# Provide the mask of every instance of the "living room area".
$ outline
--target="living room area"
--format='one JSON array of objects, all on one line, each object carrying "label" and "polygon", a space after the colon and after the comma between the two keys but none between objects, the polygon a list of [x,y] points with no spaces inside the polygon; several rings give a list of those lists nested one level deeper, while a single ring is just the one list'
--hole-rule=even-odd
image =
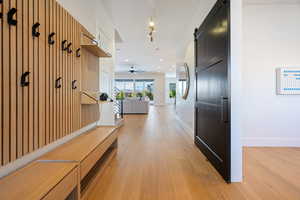
[{"label": "living room area", "polygon": [[149,114],[149,106],[155,106],[174,105],[176,97],[176,77],[167,77],[164,73],[154,72],[117,72],[115,75],[115,85],[116,101],[121,102],[118,104],[122,104],[122,114]]}]

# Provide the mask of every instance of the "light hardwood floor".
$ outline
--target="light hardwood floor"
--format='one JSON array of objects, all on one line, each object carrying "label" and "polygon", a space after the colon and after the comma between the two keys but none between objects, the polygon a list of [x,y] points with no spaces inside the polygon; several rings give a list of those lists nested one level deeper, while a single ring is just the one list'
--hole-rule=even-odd
[{"label": "light hardwood floor", "polygon": [[191,136],[184,132],[176,120],[171,107],[152,107],[149,115],[129,115],[125,117],[125,125],[120,131],[119,148],[117,156],[105,170],[96,178],[96,183],[91,189],[88,196],[88,200],[208,200],[296,200],[300,200],[300,149],[294,148],[245,148],[244,154],[245,158],[245,177],[243,183],[226,184],[204,157],[194,145]]}]

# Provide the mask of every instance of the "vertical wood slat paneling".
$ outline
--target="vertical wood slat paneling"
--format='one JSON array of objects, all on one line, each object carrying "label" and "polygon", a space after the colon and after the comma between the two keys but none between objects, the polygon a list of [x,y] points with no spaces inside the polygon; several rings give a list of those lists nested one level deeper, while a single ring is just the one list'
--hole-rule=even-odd
[{"label": "vertical wood slat paneling", "polygon": [[[64,70],[66,58],[65,60],[66,52],[61,50],[60,53],[61,57],[59,71],[60,69],[60,77],[62,77],[62,88],[59,90],[60,94],[59,103],[60,101],[60,120],[61,118],[60,125],[60,130],[61,130],[60,134],[60,138],[62,138],[64,136],[65,132],[65,121],[64,98],[64,91],[66,87],[66,82],[65,84],[66,79],[64,75]],[[61,20],[61,24],[60,22],[61,28],[60,30],[61,34],[61,41],[66,40],[68,39],[65,36],[65,17],[63,8],[60,5]],[[65,47],[68,43],[68,40],[65,45]]]},{"label": "vertical wood slat paneling", "polygon": [[[73,132],[77,130],[77,118],[78,112],[76,108],[76,104],[77,92],[79,89],[79,79],[77,77],[77,70],[78,66],[77,65],[79,59],[80,61],[80,58],[76,57],[76,54],[74,54],[74,63],[73,72],[74,80],[78,81],[76,83],[77,88],[73,91],[73,130],[72,130]],[[74,22],[74,33],[75,51],[81,47],[78,46],[77,35],[77,23],[73,18]]]},{"label": "vertical wood slat paneling", "polygon": [[[2,157],[3,152],[2,147],[2,138],[3,134],[2,117],[3,114],[2,109],[2,100],[3,96],[2,89],[2,83],[3,77],[2,79],[3,62],[2,58],[3,48],[2,38],[3,24],[2,18],[0,18],[0,168],[3,165],[2,160],[3,155]],[[2,7],[3,9],[3,4],[0,4],[0,12],[3,13]]]},{"label": "vertical wood slat paneling", "polygon": [[[3,118],[2,99],[3,98],[2,87],[3,83],[2,85],[3,77],[2,78],[3,67],[3,58],[2,60],[3,46],[2,38],[3,28],[4,28],[2,18],[0,18],[0,28],[1,26],[0,33],[0,67],[1,65],[0,70],[0,104],[0,168],[3,164],[2,160],[3,156],[2,144],[3,130]],[[3,4],[1,4],[0,7],[0,12],[3,13]]]},{"label": "vertical wood slat paneling", "polygon": [[51,0],[52,6],[52,25],[53,31],[56,35],[55,36],[55,43],[52,48],[52,61],[53,59],[52,68],[52,76],[53,78],[51,83],[52,95],[52,101],[53,105],[52,114],[53,123],[52,130],[52,135],[53,141],[55,141],[57,137],[56,138],[57,129],[56,131],[57,123],[57,114],[56,116],[57,108],[56,95],[57,93],[55,87],[55,81],[57,77],[56,73],[57,59],[58,44],[59,44],[57,28],[57,19],[56,21],[57,13],[57,9],[56,2],[55,0]]},{"label": "vertical wood slat paneling", "polygon": [[59,100],[59,94],[58,89],[55,88],[55,81],[59,76],[59,70],[58,72],[59,66],[59,59],[60,45],[61,39],[60,41],[59,24],[59,8],[57,3],[55,1],[54,6],[54,15],[53,13],[54,19],[54,26],[57,37],[57,40],[56,45],[54,51],[54,75],[55,78],[54,79],[53,86],[52,86],[54,89],[54,138],[56,141],[59,137],[59,103],[58,98]]},{"label": "vertical wood slat paneling", "polygon": [[[17,48],[17,26],[10,26],[10,79],[10,98],[11,96],[10,103],[10,162],[15,160],[17,155],[17,122],[16,124],[17,116],[17,64],[16,56]],[[16,0],[11,0],[10,3],[10,8],[16,8]],[[18,10],[17,14],[17,16],[19,12]]]},{"label": "vertical wood slat paneling", "polygon": [[39,29],[40,35],[37,39],[38,39],[38,66],[37,64],[38,70],[38,107],[39,105],[38,112],[39,121],[38,134],[38,148],[43,147],[45,144],[45,132],[46,134],[45,125],[45,118],[46,110],[45,112],[46,94],[45,92],[46,88],[46,83],[45,62],[45,11],[45,1],[43,0],[38,0],[38,21],[40,25]]},{"label": "vertical wood slat paneling", "polygon": [[[76,69],[77,74],[77,78],[79,82],[79,87],[76,93],[76,103],[78,111],[77,118],[78,118],[77,123],[77,129],[79,129],[81,128],[81,124],[82,118],[81,120],[82,112],[80,102],[80,92],[82,89],[82,78],[81,69],[82,67],[81,58],[78,58],[77,61],[78,63]],[[77,37],[76,41],[77,41],[78,48],[81,48],[80,43],[81,45],[81,26],[78,22],[77,25],[77,29],[76,34],[77,32]]]},{"label": "vertical wood slat paneling", "polygon": [[47,41],[47,39],[50,33],[50,1],[48,0],[43,0],[45,4],[45,10],[44,8],[45,18],[45,43],[44,41],[45,47],[45,71],[46,69],[45,76],[45,143],[46,145],[49,144],[50,138],[50,64],[49,66],[50,60],[50,46]]},{"label": "vertical wood slat paneling", "polygon": [[[67,131],[67,108],[66,103],[68,96],[67,97],[68,83],[68,77],[66,73],[66,71],[68,63],[68,55],[67,51],[63,51],[63,58],[62,71],[63,83],[62,98],[61,97],[62,105],[62,123],[63,121],[62,128],[63,132],[62,137],[63,137],[66,135]],[[67,42],[66,44],[67,46],[70,42],[70,41],[67,34],[68,21],[66,13],[64,9],[62,9],[63,18],[63,29],[62,33],[63,35],[63,39],[68,41]]]},{"label": "vertical wood slat paneling", "polygon": [[[67,131],[67,135],[71,133],[71,94],[72,90],[71,92],[72,74],[72,54],[74,53],[72,53],[68,55],[68,62],[66,74],[68,76],[68,80],[67,87],[68,85],[67,102],[67,125],[68,123]],[[67,25],[68,32],[67,30],[68,37],[70,41],[72,44],[71,49],[73,48],[74,42],[73,44],[73,39],[71,36],[72,32],[71,25],[71,15],[67,15],[68,19],[68,27]]]},{"label": "vertical wood slat paneling", "polygon": [[[58,134],[57,139],[61,138],[62,128],[62,120],[61,113],[62,115],[60,96],[61,98],[61,89],[57,89],[57,108],[58,106],[57,113],[57,136]],[[62,22],[63,20],[62,15],[61,8],[57,3],[57,18],[58,28],[57,32],[59,36],[59,42],[60,44],[63,39],[62,36]],[[57,72],[58,76],[56,77],[61,77],[62,56],[62,51],[59,47],[58,52],[58,59]],[[58,46],[60,47],[62,46]]]},{"label": "vertical wood slat paneling", "polygon": [[[33,48],[33,53],[34,51],[33,58],[34,63],[33,65],[34,69],[33,70],[33,75],[34,81],[33,79],[34,91],[34,139],[33,137],[34,145],[34,150],[38,149],[39,143],[39,127],[40,123],[39,116],[39,65],[38,67],[39,61],[39,40],[37,37],[33,37],[32,35],[34,43]],[[33,0],[33,15],[34,17],[33,24],[30,24],[30,26],[38,22],[39,18],[39,0]]]},{"label": "vertical wood slat paneling", "polygon": [[[60,77],[62,77],[62,87],[59,91],[60,95],[59,99],[60,109],[61,113],[60,111],[60,137],[61,139],[64,135],[64,124],[65,126],[64,119],[64,110],[63,99],[64,91],[63,93],[65,86],[66,88],[65,82],[65,78],[63,73],[64,67],[65,57],[65,53],[64,51],[60,51],[60,57],[61,55],[59,71],[60,71]],[[61,21],[60,26],[61,24],[60,28],[61,36],[62,40],[64,40],[66,39],[64,33],[65,16],[64,15],[63,9],[60,5],[60,8]]]},{"label": "vertical wood slat paneling", "polygon": [[[75,25],[73,17],[71,17],[71,25],[72,23],[71,30],[71,36],[73,43],[73,49],[74,53],[72,54],[71,71],[70,69],[71,75],[71,81],[73,81],[75,80],[74,73],[75,73],[74,68],[75,57],[76,49],[76,42],[74,35],[75,31],[74,29]],[[71,92],[70,109],[70,132],[73,132],[74,130],[74,120],[75,116],[74,109],[74,95],[75,89],[71,88]]]},{"label": "vertical wood slat paneling", "polygon": [[17,100],[17,120],[16,118],[17,126],[17,158],[20,158],[23,154],[23,102],[23,98],[24,94],[23,93],[23,89],[20,84],[20,79],[23,73],[23,0],[17,0],[17,11],[18,9],[17,18],[18,22],[17,27],[17,55],[15,59],[17,59],[17,78],[16,82],[17,90],[17,96],[16,94]]},{"label": "vertical wood slat paneling", "polygon": [[[9,92],[10,84],[10,78],[9,80],[10,74],[10,51],[3,51],[3,106],[3,137],[2,143],[3,145],[2,149],[3,151],[3,163],[4,165],[8,163],[9,163],[10,159],[10,90]],[[9,42],[9,30],[10,28],[7,22],[7,15],[5,14],[3,16],[3,39],[3,49],[10,49]],[[9,11],[9,1],[3,1],[3,13],[6,13]]]},{"label": "vertical wood slat paneling", "polygon": [[29,77],[30,82],[29,89],[29,105],[28,103],[29,111],[29,129],[28,148],[28,152],[32,152],[34,149],[34,127],[35,123],[34,112],[34,86],[35,88],[34,78],[35,74],[34,69],[34,41],[31,32],[31,26],[33,25],[34,21],[34,16],[33,14],[34,10],[33,8],[34,4],[34,0],[28,0],[28,31],[27,29],[28,37],[28,62],[29,72],[31,73]]},{"label": "vertical wood slat paneling", "polygon": [[[68,96],[67,103],[67,119],[68,119],[67,123],[68,125],[67,130],[67,134],[70,134],[71,132],[71,110],[72,106],[71,102],[72,82],[72,73],[73,71],[72,66],[72,62],[73,58],[72,57],[73,53],[72,53],[68,55],[68,65],[66,73],[68,77],[68,84],[67,82],[68,87],[68,91],[67,98]],[[68,18],[68,29],[67,34],[68,32],[68,37],[71,43],[72,43],[71,50],[73,49],[74,43],[72,36],[72,28],[71,30],[72,24],[72,20],[71,15],[67,14]]]},{"label": "vertical wood slat paneling", "polygon": [[[4,14],[1,22],[0,39],[0,61],[1,65],[0,76],[0,92],[1,96],[0,101],[0,166],[8,163],[26,154],[44,146],[79,129],[80,127],[81,108],[80,104],[81,72],[80,67],[81,59],[76,57],[76,51],[80,46],[80,24],[64,9],[54,0],[6,0],[0,8]],[[17,8],[17,12],[16,16],[18,21],[17,26],[9,26],[7,22],[7,13],[11,7]],[[22,87],[20,82],[22,74],[26,72],[30,72],[28,78],[29,86]],[[61,41],[68,40],[67,44],[72,43],[71,48],[73,52],[62,51]],[[40,32],[40,37],[32,37],[32,26],[36,23],[41,23],[37,31]],[[53,38],[55,42],[54,46],[48,44],[48,35],[53,32],[57,33]],[[60,77],[62,78],[62,88],[55,89],[55,80]],[[72,80],[76,80],[77,89],[72,89]],[[3,49],[9,49],[9,51],[3,51]]]},{"label": "vertical wood slat paneling", "polygon": [[[68,134],[68,112],[67,114],[68,110],[67,102],[68,100],[68,95],[69,83],[68,85],[69,78],[67,73],[66,72],[68,68],[69,62],[69,55],[66,51],[65,53],[64,60],[63,72],[65,80],[65,87],[63,92],[63,96],[64,114],[64,136]],[[68,27],[69,23],[68,21],[68,17],[65,10],[63,10],[64,16],[64,35],[68,42],[68,44],[71,42],[68,34]]]},{"label": "vertical wood slat paneling", "polygon": [[[49,71],[49,85],[48,83],[49,91],[49,143],[53,142],[53,86],[52,88],[53,84],[52,83],[54,82],[53,73],[53,67],[54,69],[53,62],[53,46],[55,45],[51,45],[49,46],[48,55],[49,57],[47,62],[50,62],[48,63]],[[49,17],[48,21],[49,25],[49,30],[48,34],[54,32],[53,29],[53,3],[52,5],[53,1],[51,0],[45,0],[49,3],[47,5],[48,7]],[[55,41],[56,36],[54,36],[53,39],[55,42],[56,43],[58,41]]]},{"label": "vertical wood slat paneling", "polygon": [[[29,82],[29,86],[23,88],[23,111],[22,115],[23,125],[23,155],[27,154],[29,150],[28,148],[29,146],[29,88],[32,87],[32,82]],[[21,0],[23,3],[23,17],[22,21],[23,25],[23,33],[22,37],[23,43],[23,73],[26,72],[30,72],[28,81],[30,79],[32,71],[29,70],[28,62],[29,42],[28,44],[29,39],[29,35],[28,28],[29,27],[28,20],[29,20],[28,15],[28,7],[29,3],[30,2]]]}]

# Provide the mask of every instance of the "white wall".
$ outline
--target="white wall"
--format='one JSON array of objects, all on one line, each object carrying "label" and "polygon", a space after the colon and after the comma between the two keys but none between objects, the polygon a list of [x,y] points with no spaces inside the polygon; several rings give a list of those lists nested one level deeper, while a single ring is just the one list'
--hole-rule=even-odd
[{"label": "white wall", "polygon": [[263,5],[245,4],[244,9],[243,24],[244,46],[243,73],[243,118],[243,130],[244,144],[250,146],[300,146],[299,118],[300,108],[299,104],[300,100],[300,96],[282,96],[276,95],[276,77],[275,70],[279,67],[300,67],[300,4],[294,4],[287,5],[283,4]]},{"label": "white wall", "polygon": [[154,89],[153,93],[154,97],[154,104],[158,106],[165,105],[165,75],[162,73],[151,73],[145,74],[147,73],[141,74],[131,74],[125,73],[127,74],[120,73],[116,73],[115,78],[118,79],[154,79]]},{"label": "white wall", "polygon": [[58,0],[58,1],[72,16],[84,26],[88,31],[94,35],[96,35],[97,31],[96,32],[97,22],[97,10],[98,0]]},{"label": "white wall", "polygon": [[[185,57],[183,61],[188,64],[190,73],[190,80],[191,82],[190,91],[186,100],[182,99],[177,86],[176,101],[176,113],[178,117],[180,120],[181,124],[186,131],[193,137],[194,133],[194,106],[195,98],[194,93],[195,93],[194,89],[195,75],[194,70],[195,72],[195,68],[194,47],[194,42],[192,38],[191,37],[191,41],[188,46],[186,50]],[[178,63],[177,66],[182,66],[182,63]]]}]

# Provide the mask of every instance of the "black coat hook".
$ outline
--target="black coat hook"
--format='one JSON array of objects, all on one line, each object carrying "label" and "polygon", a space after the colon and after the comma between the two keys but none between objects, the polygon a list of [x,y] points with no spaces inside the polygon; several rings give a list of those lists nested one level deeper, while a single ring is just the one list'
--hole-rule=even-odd
[{"label": "black coat hook", "polygon": [[60,76],[57,80],[56,78],[55,87],[56,89],[57,87],[57,89],[62,87],[61,82],[62,78]]},{"label": "black coat hook", "polygon": [[13,19],[15,14],[16,14],[17,10],[16,8],[11,8],[7,14],[7,21],[9,25],[15,25],[13,26],[17,25],[17,20]]},{"label": "black coat hook", "polygon": [[72,44],[73,43],[69,43],[67,46],[67,51],[69,54],[73,52],[71,48]]},{"label": "black coat hook", "polygon": [[39,37],[40,35],[40,34],[37,30],[40,25],[40,23],[36,22],[38,23],[35,23],[32,27],[32,36],[35,37]]},{"label": "black coat hook", "polygon": [[[3,13],[1,11],[0,13],[0,19],[4,18],[3,17]],[[3,0],[0,0],[0,4],[3,4]]]},{"label": "black coat hook", "polygon": [[62,50],[65,51],[68,49],[65,45],[67,42],[67,40],[63,40],[61,46],[62,44]]},{"label": "black coat hook", "polygon": [[80,51],[82,50],[79,48],[76,50],[76,57],[81,57]]},{"label": "black coat hook", "polygon": [[29,76],[30,72],[26,71],[28,72],[23,73],[21,77],[21,86],[24,87],[29,86],[29,81],[26,81],[26,78]]},{"label": "black coat hook", "polygon": [[56,42],[51,38],[53,38],[55,34],[53,31],[50,35],[49,33],[48,40],[48,44],[50,45],[52,45]]},{"label": "black coat hook", "polygon": [[72,88],[73,90],[77,89],[77,88],[76,84],[77,80],[73,80],[72,83]]}]

